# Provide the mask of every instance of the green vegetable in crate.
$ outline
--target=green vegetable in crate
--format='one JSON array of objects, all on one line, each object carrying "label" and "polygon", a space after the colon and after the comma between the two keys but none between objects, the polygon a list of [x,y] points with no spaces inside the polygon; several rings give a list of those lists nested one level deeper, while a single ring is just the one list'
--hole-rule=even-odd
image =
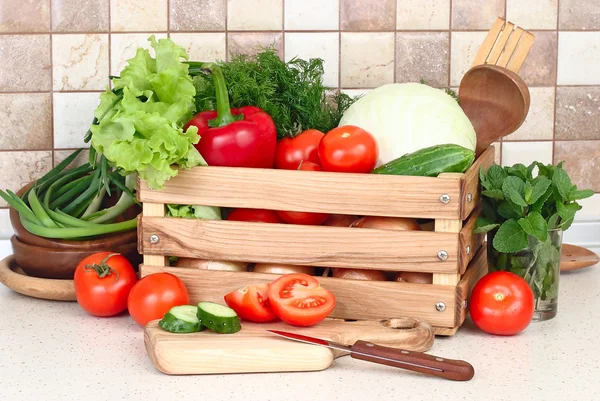
[{"label": "green vegetable in crate", "polygon": [[239,317],[233,309],[223,305],[211,302],[199,302],[197,310],[197,316],[201,325],[218,333],[223,334],[228,334],[237,332],[241,330],[241,325]]},{"label": "green vegetable in crate", "polygon": [[205,327],[200,324],[197,314],[198,309],[197,306],[185,305],[172,307],[159,322],[158,325],[165,330],[174,333],[190,333],[202,331]]},{"label": "green vegetable in crate", "polygon": [[447,173],[451,172],[462,173],[466,171],[474,162],[475,154],[473,150],[454,144],[445,144],[425,148],[409,154],[400,157],[373,170],[372,173],[377,174],[403,175],[412,176],[425,176],[434,177],[442,173]]}]

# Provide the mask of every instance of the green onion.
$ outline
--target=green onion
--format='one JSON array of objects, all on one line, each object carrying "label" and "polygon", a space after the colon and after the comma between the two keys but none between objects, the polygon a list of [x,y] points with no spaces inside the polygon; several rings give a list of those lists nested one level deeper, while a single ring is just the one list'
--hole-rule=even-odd
[{"label": "green onion", "polygon": [[33,234],[47,238],[67,239],[92,237],[112,233],[126,231],[134,229],[137,225],[137,218],[122,222],[116,223],[99,225],[94,227],[79,227],[51,228],[38,225],[26,219],[22,218],[21,221],[26,230]]}]

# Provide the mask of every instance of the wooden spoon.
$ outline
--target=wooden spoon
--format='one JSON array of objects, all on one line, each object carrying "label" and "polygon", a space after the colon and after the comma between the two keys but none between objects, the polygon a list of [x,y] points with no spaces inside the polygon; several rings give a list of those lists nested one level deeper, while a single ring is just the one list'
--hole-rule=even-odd
[{"label": "wooden spoon", "polygon": [[471,69],[464,75],[459,88],[460,105],[473,124],[477,137],[476,155],[481,154],[490,144],[515,131],[522,125],[529,110],[530,100],[529,91],[526,84],[517,74],[526,59],[535,37],[530,33],[499,17],[493,25],[483,42],[476,56]]}]

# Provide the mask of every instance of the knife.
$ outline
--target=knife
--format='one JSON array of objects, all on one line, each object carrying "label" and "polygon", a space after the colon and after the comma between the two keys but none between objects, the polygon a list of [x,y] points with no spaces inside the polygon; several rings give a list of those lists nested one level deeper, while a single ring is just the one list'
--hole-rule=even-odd
[{"label": "knife", "polygon": [[372,343],[360,340],[349,346],[322,339],[312,337],[278,330],[266,330],[269,332],[290,340],[326,347],[337,350],[350,353],[352,358],[404,369],[457,381],[469,381],[474,375],[474,367],[466,361],[447,359],[420,352],[404,350],[376,345]]}]

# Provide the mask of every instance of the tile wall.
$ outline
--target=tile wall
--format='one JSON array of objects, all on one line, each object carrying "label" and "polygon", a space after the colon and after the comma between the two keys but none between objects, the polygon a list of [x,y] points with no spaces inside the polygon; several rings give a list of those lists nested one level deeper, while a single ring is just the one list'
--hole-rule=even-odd
[{"label": "tile wall", "polygon": [[[504,17],[536,34],[536,41],[521,74],[530,86],[532,101],[531,111],[523,127],[499,144],[497,159],[505,164],[538,160],[548,162],[564,160],[576,183],[600,191],[600,7],[595,0],[0,0],[0,188],[16,189],[47,171],[69,153],[69,149],[80,146],[100,93],[108,83],[108,74],[118,74],[138,46],[147,46],[147,36],[170,37],[188,50],[192,59],[203,60],[222,59],[239,52],[253,53],[258,47],[274,44],[282,57],[320,57],[325,59],[325,84],[353,93],[362,93],[385,83],[415,81],[423,77],[430,85],[456,88],[486,33],[497,16]],[[0,203],[0,236],[8,229],[6,203]]]}]

